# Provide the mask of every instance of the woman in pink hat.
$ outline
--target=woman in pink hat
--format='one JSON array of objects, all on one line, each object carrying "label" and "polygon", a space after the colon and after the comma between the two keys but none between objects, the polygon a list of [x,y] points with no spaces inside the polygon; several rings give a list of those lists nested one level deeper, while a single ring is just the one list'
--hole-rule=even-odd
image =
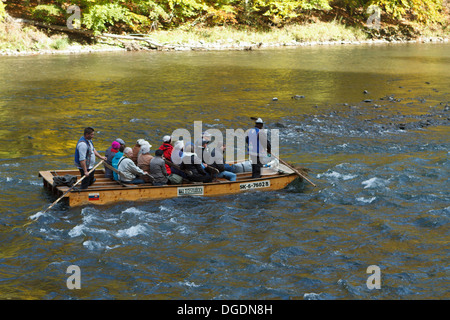
[{"label": "woman in pink hat", "polygon": [[[107,159],[106,162],[110,165],[112,165],[112,160],[121,147],[121,144],[117,141],[113,141],[110,147],[105,151],[105,155]],[[105,166],[105,177],[112,179],[113,179],[113,171]]]}]

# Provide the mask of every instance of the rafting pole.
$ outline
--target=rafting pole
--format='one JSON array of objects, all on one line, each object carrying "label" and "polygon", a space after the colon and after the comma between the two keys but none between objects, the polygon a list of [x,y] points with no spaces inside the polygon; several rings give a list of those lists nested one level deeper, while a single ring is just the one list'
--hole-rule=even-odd
[{"label": "rafting pole", "polygon": [[88,176],[100,165],[105,161],[103,160],[101,160],[98,164],[93,167],[88,173],[88,175],[85,175],[79,180],[71,187],[59,198],[48,207],[43,213],[45,213],[50,209],[57,203],[68,193],[77,185],[81,182]]},{"label": "rafting pole", "polygon": [[[309,182],[309,183],[315,187],[316,187],[316,185],[303,175],[297,170],[290,165],[290,164],[276,156],[272,154],[275,158],[295,172],[298,176],[304,179]],[[251,120],[255,120],[255,121],[259,118],[257,117],[250,117]]]},{"label": "rafting pole", "polygon": [[292,170],[300,177],[304,179],[309,182],[309,183],[315,187],[316,187],[316,185],[303,175],[297,170],[288,163],[287,162],[272,154],[272,156],[273,156],[277,159],[283,164],[290,168]]},{"label": "rafting pole", "polygon": [[148,173],[143,174],[147,176],[154,181],[155,179],[153,176]]}]

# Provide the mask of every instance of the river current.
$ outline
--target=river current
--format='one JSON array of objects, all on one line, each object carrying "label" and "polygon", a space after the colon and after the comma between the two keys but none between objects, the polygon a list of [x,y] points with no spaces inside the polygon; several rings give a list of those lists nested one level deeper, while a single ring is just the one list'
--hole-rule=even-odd
[{"label": "river current", "polygon": [[[176,52],[98,53],[71,55],[0,57],[0,299],[393,299],[449,299],[448,258],[450,199],[449,188],[450,44],[396,44],[392,45],[363,45],[323,46],[241,52]],[[70,208],[62,202],[46,213],[41,214],[55,199],[46,192],[38,175],[39,170],[72,169],[75,144],[87,125],[96,128],[95,147],[103,153],[115,138],[122,138],[131,146],[140,138],[147,139],[157,150],[163,136],[178,128],[193,130],[194,121],[202,121],[203,129],[247,129],[252,127],[251,115],[263,118],[267,129],[279,129],[280,156],[286,161],[310,169],[309,177],[318,187],[297,181],[280,191],[253,192],[221,197],[191,197],[145,202],[125,202],[112,205]],[[69,290],[67,267],[77,265],[81,271],[81,290]],[[369,289],[367,268],[376,265],[381,273],[381,289]]]}]

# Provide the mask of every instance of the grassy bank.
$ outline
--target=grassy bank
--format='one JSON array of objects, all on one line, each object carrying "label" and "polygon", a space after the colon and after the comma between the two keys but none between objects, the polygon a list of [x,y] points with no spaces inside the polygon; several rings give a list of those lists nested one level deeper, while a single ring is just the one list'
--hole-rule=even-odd
[{"label": "grassy bank", "polygon": [[69,38],[63,34],[50,35],[43,32],[32,26],[25,26],[19,23],[15,23],[8,19],[0,23],[0,51],[6,51],[10,50],[15,51],[28,51],[51,50],[59,50],[67,48],[70,42]]},{"label": "grassy bank", "polygon": [[173,43],[186,44],[191,42],[216,43],[222,44],[231,43],[254,43],[277,44],[283,44],[295,42],[313,42],[336,41],[353,41],[364,40],[368,38],[367,34],[361,30],[352,27],[348,27],[336,21],[330,22],[320,22],[311,24],[297,25],[289,25],[282,28],[275,28],[268,31],[264,31],[255,29],[241,29],[230,27],[192,28],[188,30],[178,29],[167,31],[159,31],[151,34],[152,38],[162,43]]},{"label": "grassy bank", "polygon": [[[405,36],[404,32],[394,26],[381,30],[384,34],[375,35],[366,29],[345,25],[336,19],[327,22],[323,21],[287,25],[282,28],[275,28],[263,30],[245,27],[233,27],[229,26],[178,28],[170,30],[163,30],[153,31],[147,35],[153,41],[171,48],[218,50],[255,48],[281,46],[292,46],[306,44],[348,43],[366,41],[370,42],[370,39],[387,39],[391,41],[421,40],[430,38],[444,40],[450,38],[450,30],[429,26],[425,27],[417,25],[409,28],[415,30],[414,34]],[[113,39],[98,39],[90,44],[60,32],[52,32],[29,25],[16,22],[10,17],[6,17],[0,24],[0,54],[40,53],[68,51],[74,52],[87,51],[128,49],[126,50],[140,50],[149,49],[144,43],[137,41],[129,41]]]},{"label": "grassy bank", "polygon": [[111,46],[94,43],[88,43],[71,39],[67,34],[58,32],[56,33],[43,30],[33,26],[15,22],[9,17],[0,22],[0,54],[7,55],[22,54],[45,53],[51,53],[67,51],[70,52],[89,51],[102,50],[110,50]]}]

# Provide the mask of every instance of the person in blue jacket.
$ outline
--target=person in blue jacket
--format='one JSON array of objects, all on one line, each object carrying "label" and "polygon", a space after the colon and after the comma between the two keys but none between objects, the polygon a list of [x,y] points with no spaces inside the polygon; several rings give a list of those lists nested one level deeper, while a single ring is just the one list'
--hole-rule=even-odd
[{"label": "person in blue jacket", "polygon": [[264,160],[267,155],[271,154],[271,145],[266,133],[262,128],[264,123],[262,119],[258,118],[255,122],[255,127],[249,130],[248,134],[245,139],[248,146],[248,150],[250,159],[252,163],[252,178],[261,178],[261,168]]},{"label": "person in blue jacket", "polygon": [[86,189],[95,182],[95,169],[89,175],[89,171],[95,166],[95,158],[97,157],[105,161],[108,159],[100,155],[94,147],[92,140],[93,139],[95,130],[91,127],[84,128],[84,134],[79,140],[76,147],[75,152],[75,164],[79,170],[82,178],[85,176],[87,176],[81,183],[81,189]]}]

